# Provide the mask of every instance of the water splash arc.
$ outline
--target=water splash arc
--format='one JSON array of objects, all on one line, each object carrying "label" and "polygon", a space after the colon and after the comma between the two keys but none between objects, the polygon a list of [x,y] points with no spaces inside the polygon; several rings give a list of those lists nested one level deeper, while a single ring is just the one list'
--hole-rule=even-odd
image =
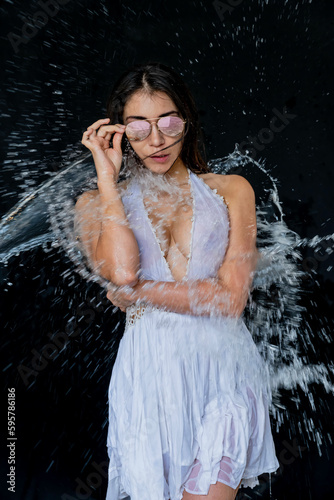
[{"label": "water splash arc", "polygon": [[[224,174],[236,173],[249,178],[256,192],[258,237],[257,241],[260,257],[253,284],[253,292],[247,311],[247,325],[267,365],[270,375],[273,400],[271,409],[278,427],[289,419],[286,405],[281,398],[281,391],[293,391],[295,406],[300,404],[301,396],[298,391],[302,391],[313,406],[317,396],[311,386],[320,383],[325,391],[334,393],[333,377],[334,369],[333,363],[310,363],[306,354],[312,350],[312,331],[304,321],[305,309],[300,303],[305,273],[300,266],[301,259],[300,248],[309,245],[313,247],[324,239],[317,236],[309,240],[301,237],[287,227],[277,187],[277,181],[270,173],[261,160],[255,160],[246,154],[240,152],[236,143],[234,152],[223,158],[211,160],[209,166],[213,172]],[[108,283],[90,270],[76,239],[73,226],[73,208],[76,197],[88,187],[96,187],[96,173],[89,153],[82,156],[31,193],[13,208],[3,219],[0,226],[0,262],[9,264],[12,256],[49,242],[56,248],[61,248],[74,265],[73,272],[78,272],[84,280],[94,281],[106,289]],[[316,442],[320,451],[324,437],[310,418],[303,419],[304,432]],[[131,174],[125,165],[122,171],[125,177]],[[327,235],[326,240],[333,240],[333,235]],[[300,352],[307,353],[301,358]]]}]

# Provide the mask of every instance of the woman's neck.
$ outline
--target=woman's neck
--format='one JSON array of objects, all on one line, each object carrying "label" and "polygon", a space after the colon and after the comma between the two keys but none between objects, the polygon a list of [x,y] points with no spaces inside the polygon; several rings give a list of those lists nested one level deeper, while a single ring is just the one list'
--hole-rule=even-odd
[{"label": "woman's neck", "polygon": [[165,178],[169,180],[171,179],[175,182],[180,185],[188,181],[189,173],[188,174],[188,169],[180,158],[177,158],[177,159],[172,166],[164,175]]}]

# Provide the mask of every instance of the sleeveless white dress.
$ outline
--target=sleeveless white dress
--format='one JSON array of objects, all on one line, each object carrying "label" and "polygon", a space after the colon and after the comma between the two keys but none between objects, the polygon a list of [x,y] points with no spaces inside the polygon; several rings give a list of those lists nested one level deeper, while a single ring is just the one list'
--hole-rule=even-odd
[{"label": "sleeveless white dress", "polygon": [[[270,392],[266,367],[242,319],[187,315],[146,307],[141,310],[133,306],[127,309],[127,322],[112,371],[109,389],[109,421],[107,443],[109,460],[107,500],[121,500],[130,496],[131,500],[181,500],[184,490],[196,495],[207,495],[211,484],[218,481],[235,489],[242,479],[242,486],[256,486],[258,474],[274,472],[279,467],[271,432],[268,409]],[[228,210],[223,198],[210,188],[199,176],[188,171],[193,203],[191,244],[185,280],[197,280],[215,277],[224,257],[228,243],[229,225]],[[144,279],[162,282],[174,280],[145,208],[140,187],[133,179],[129,184],[122,198],[129,222],[139,245],[141,262],[141,275]]]}]

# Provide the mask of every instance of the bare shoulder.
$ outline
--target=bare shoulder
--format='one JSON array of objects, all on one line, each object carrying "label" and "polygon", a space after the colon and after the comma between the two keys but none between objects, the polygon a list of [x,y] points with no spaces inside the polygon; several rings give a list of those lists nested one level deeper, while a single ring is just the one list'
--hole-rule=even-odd
[{"label": "bare shoulder", "polygon": [[239,200],[247,201],[254,204],[255,196],[254,191],[250,183],[243,177],[239,175],[233,174],[229,175],[221,174],[208,173],[199,175],[202,179],[211,189],[216,189],[218,194],[222,196],[226,201],[228,203],[233,200]]}]

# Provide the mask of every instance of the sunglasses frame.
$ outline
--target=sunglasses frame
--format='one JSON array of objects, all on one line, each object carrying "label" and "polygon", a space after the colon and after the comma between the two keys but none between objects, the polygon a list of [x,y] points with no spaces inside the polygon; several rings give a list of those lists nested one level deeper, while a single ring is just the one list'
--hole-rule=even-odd
[{"label": "sunglasses frame", "polygon": [[[187,120],[182,120],[179,116],[175,116],[171,115],[173,116],[168,116],[156,118],[146,119],[142,119],[134,120],[133,122],[129,122],[126,127],[132,123],[138,121],[142,122],[145,121],[149,123],[150,127],[148,135],[142,139],[130,139],[127,134],[125,128],[125,132],[127,137],[129,141],[134,142],[140,142],[146,139],[147,139],[152,132],[152,123],[149,122],[153,120],[157,120],[156,123],[157,129],[158,127],[159,132],[168,137],[175,137],[177,136],[172,136],[167,134],[161,130],[160,129],[158,125],[158,123],[161,119],[171,117],[179,118],[182,122],[183,124],[187,124]],[[180,134],[184,131],[185,127],[184,125],[183,128]]]}]

